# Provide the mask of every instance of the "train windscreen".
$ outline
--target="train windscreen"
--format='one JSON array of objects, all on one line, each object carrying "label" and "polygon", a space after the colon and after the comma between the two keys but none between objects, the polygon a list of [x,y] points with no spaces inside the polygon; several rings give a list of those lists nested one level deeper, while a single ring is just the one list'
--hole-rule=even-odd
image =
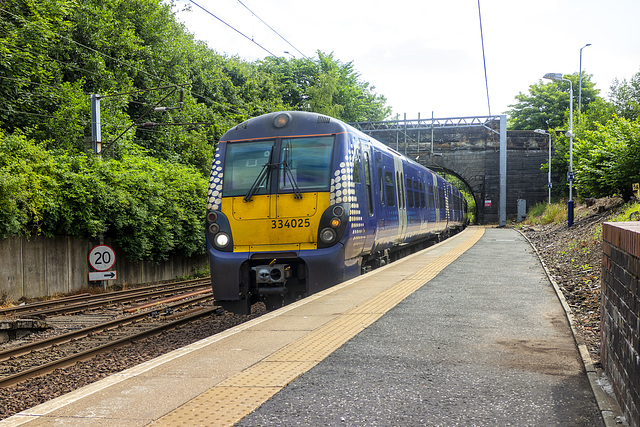
[{"label": "train windscreen", "polygon": [[305,138],[286,139],[282,141],[281,148],[279,175],[279,192],[287,192],[293,190],[297,187],[299,190],[328,191],[330,184],[330,168],[334,137],[313,137]]},{"label": "train windscreen", "polygon": [[225,155],[225,167],[223,189],[224,197],[244,196],[249,199],[253,195],[268,194],[273,190],[272,185],[273,180],[277,179],[278,187],[277,192],[282,193],[304,191],[328,191],[330,186],[331,163],[334,141],[334,136],[309,137],[227,144]]},{"label": "train windscreen", "polygon": [[275,140],[248,143],[228,144],[226,148],[226,153],[223,192],[224,196],[245,196],[254,187],[253,194],[266,194],[269,188],[270,176],[268,172],[272,150]]}]

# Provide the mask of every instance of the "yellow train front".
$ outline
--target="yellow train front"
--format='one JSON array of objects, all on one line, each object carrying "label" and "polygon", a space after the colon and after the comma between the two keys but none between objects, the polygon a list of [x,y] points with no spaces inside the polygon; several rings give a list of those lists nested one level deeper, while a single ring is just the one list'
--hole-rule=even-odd
[{"label": "yellow train front", "polygon": [[218,144],[210,178],[207,218],[207,243],[214,297],[223,308],[238,313],[249,313],[252,302],[263,301],[271,309],[327,288],[407,253],[410,248],[419,248],[449,232],[464,227],[463,203],[460,193],[440,176],[338,120],[314,113],[300,112],[277,112],[250,119],[225,133]]}]

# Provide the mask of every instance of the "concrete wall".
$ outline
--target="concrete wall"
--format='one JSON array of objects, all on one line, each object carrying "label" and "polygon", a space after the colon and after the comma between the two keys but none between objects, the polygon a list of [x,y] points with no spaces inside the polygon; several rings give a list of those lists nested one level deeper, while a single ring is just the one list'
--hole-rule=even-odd
[{"label": "concrete wall", "polygon": [[619,223],[603,223],[603,257],[601,299],[602,314],[601,329],[602,333],[601,356],[602,363],[612,382],[615,393],[631,427],[640,427],[640,222],[623,222]]},{"label": "concrete wall", "polygon": [[[78,239],[64,236],[54,238],[34,237],[28,239],[24,237],[12,237],[0,240],[0,295],[6,294],[8,298],[15,301],[23,297],[30,298],[47,296],[75,291],[89,286],[88,275],[90,268],[88,261],[89,251],[98,243],[83,239]],[[155,282],[193,274],[193,270],[208,271],[208,262],[206,256],[188,258],[175,256],[163,263],[137,262],[129,262],[120,249],[105,241],[116,251],[116,263],[111,270],[117,271],[117,280],[107,281],[108,285],[134,284]]]}]

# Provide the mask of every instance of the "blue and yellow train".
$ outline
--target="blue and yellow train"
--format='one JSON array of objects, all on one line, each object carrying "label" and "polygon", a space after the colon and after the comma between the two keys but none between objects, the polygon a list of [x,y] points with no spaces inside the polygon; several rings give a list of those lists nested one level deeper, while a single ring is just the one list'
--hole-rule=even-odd
[{"label": "blue and yellow train", "polygon": [[305,112],[277,112],[250,119],[225,133],[218,144],[211,172],[207,212],[207,244],[214,297],[223,308],[236,313],[249,313],[252,302],[264,301],[269,310],[342,282],[459,230],[466,225],[466,205],[460,192],[440,176],[339,120],[320,114]]}]

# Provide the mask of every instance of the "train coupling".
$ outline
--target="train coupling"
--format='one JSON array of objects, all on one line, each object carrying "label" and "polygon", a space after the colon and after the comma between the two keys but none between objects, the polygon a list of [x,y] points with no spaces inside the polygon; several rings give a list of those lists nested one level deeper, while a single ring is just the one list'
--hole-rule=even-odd
[{"label": "train coupling", "polygon": [[291,269],[289,264],[278,264],[270,263],[272,264],[256,266],[251,268],[256,272],[256,284],[284,284],[291,275]]}]

